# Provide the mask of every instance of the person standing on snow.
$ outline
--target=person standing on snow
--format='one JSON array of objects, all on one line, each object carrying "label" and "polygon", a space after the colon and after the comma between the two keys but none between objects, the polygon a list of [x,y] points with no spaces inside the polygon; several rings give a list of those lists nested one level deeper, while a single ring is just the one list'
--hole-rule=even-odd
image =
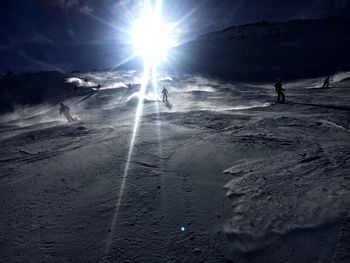
[{"label": "person standing on snow", "polygon": [[60,103],[60,114],[63,114],[65,118],[66,118],[68,122],[70,122],[74,121],[73,117],[70,114],[70,108],[62,103]]},{"label": "person standing on snow", "polygon": [[98,85],[96,88],[97,91],[101,91],[100,90],[102,86],[103,85],[99,84]]},{"label": "person standing on snow", "polygon": [[[278,96],[277,97],[277,103],[284,103],[285,101],[285,96],[283,92],[284,91],[283,86],[283,85],[282,81],[278,78],[274,86],[275,86],[275,90]],[[282,101],[281,99],[282,97]]]},{"label": "person standing on snow", "polygon": [[330,76],[328,76],[324,81],[324,83],[322,87],[323,88],[329,88],[329,86]]},{"label": "person standing on snow", "polygon": [[163,100],[162,98],[163,103],[169,104],[168,99],[168,91],[164,86],[162,90]]}]

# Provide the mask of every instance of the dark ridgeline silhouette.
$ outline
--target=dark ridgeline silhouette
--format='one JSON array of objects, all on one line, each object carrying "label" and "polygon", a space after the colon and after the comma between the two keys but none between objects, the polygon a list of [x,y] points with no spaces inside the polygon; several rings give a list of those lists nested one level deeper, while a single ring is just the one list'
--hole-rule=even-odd
[{"label": "dark ridgeline silhouette", "polygon": [[329,88],[330,80],[330,76],[328,76],[324,81],[324,83],[322,87],[323,88]]},{"label": "dark ridgeline silhouette", "polygon": [[283,83],[281,79],[278,78],[274,86],[275,88],[275,90],[277,94],[277,103],[284,103],[285,101],[285,96],[283,91],[284,91],[283,87]]},{"label": "dark ridgeline silhouette", "polygon": [[[264,22],[232,27],[200,36],[192,41],[176,47],[169,51],[169,56],[176,56],[176,60],[161,65],[162,70],[175,70],[182,73],[191,74],[201,74],[213,76],[231,81],[246,81],[267,82],[275,79],[275,76],[283,76],[283,81],[302,78],[316,78],[341,71],[350,71],[350,50],[347,46],[350,38],[348,31],[350,23],[350,18],[339,19],[331,18],[320,20],[293,20],[288,22],[272,23]],[[120,69],[132,69],[138,66],[136,59],[120,67]]]},{"label": "dark ridgeline silhouette", "polygon": [[60,103],[60,112],[61,116],[63,114],[65,118],[66,118],[68,122],[70,122],[74,121],[73,117],[70,114],[70,108],[62,103]]}]

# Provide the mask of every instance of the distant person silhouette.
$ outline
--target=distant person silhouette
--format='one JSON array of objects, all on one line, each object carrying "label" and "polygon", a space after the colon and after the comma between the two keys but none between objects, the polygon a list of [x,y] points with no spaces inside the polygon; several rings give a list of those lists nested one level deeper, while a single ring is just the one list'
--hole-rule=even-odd
[{"label": "distant person silhouette", "polygon": [[329,83],[330,85],[329,81],[330,83],[330,76],[328,76],[324,81],[324,83],[322,87],[323,88],[329,88]]},{"label": "distant person silhouette", "polygon": [[60,103],[60,114],[63,114],[65,118],[66,118],[68,122],[70,122],[74,121],[74,120],[70,114],[70,108],[62,103]]},{"label": "distant person silhouette", "polygon": [[77,85],[75,85],[74,88],[74,94],[76,94],[78,89]]},{"label": "distant person silhouette", "polygon": [[10,77],[15,74],[10,70],[7,70],[5,74],[5,77]]},{"label": "distant person silhouette", "polygon": [[163,86],[162,92],[163,98],[162,99],[163,103],[169,104],[168,97],[168,91],[165,86],[164,88]]},{"label": "distant person silhouette", "polygon": [[96,88],[97,91],[100,91],[101,87],[102,87],[101,84],[98,84]]},{"label": "distant person silhouette", "polygon": [[275,88],[275,90],[278,96],[277,97],[277,103],[283,103],[285,102],[285,98],[282,80],[281,80],[278,78],[274,86]]}]

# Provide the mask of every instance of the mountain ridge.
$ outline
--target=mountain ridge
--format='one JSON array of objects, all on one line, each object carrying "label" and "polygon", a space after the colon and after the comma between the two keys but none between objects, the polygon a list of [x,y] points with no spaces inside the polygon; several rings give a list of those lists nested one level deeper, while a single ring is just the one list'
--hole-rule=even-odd
[{"label": "mountain ridge", "polygon": [[293,20],[285,22],[269,23],[265,21],[252,24],[231,27],[203,35],[192,41],[171,50],[169,62],[162,67],[166,69],[174,69],[182,72],[206,74],[226,79],[242,81],[271,81],[278,77],[285,79],[292,79],[317,77],[343,71],[350,70],[350,53],[347,47],[350,45],[350,19],[334,17],[321,20]]}]

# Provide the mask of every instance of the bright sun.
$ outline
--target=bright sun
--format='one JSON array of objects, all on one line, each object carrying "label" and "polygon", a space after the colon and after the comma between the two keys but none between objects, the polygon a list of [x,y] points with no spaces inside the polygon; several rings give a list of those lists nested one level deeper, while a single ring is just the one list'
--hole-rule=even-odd
[{"label": "bright sun", "polygon": [[174,46],[174,40],[172,36],[172,30],[173,26],[164,22],[161,16],[159,7],[150,5],[145,8],[143,16],[138,19],[133,23],[132,34],[132,41],[135,51],[137,55],[142,56],[146,64],[153,66],[157,66],[161,61],[167,58],[167,54],[170,47]]}]

